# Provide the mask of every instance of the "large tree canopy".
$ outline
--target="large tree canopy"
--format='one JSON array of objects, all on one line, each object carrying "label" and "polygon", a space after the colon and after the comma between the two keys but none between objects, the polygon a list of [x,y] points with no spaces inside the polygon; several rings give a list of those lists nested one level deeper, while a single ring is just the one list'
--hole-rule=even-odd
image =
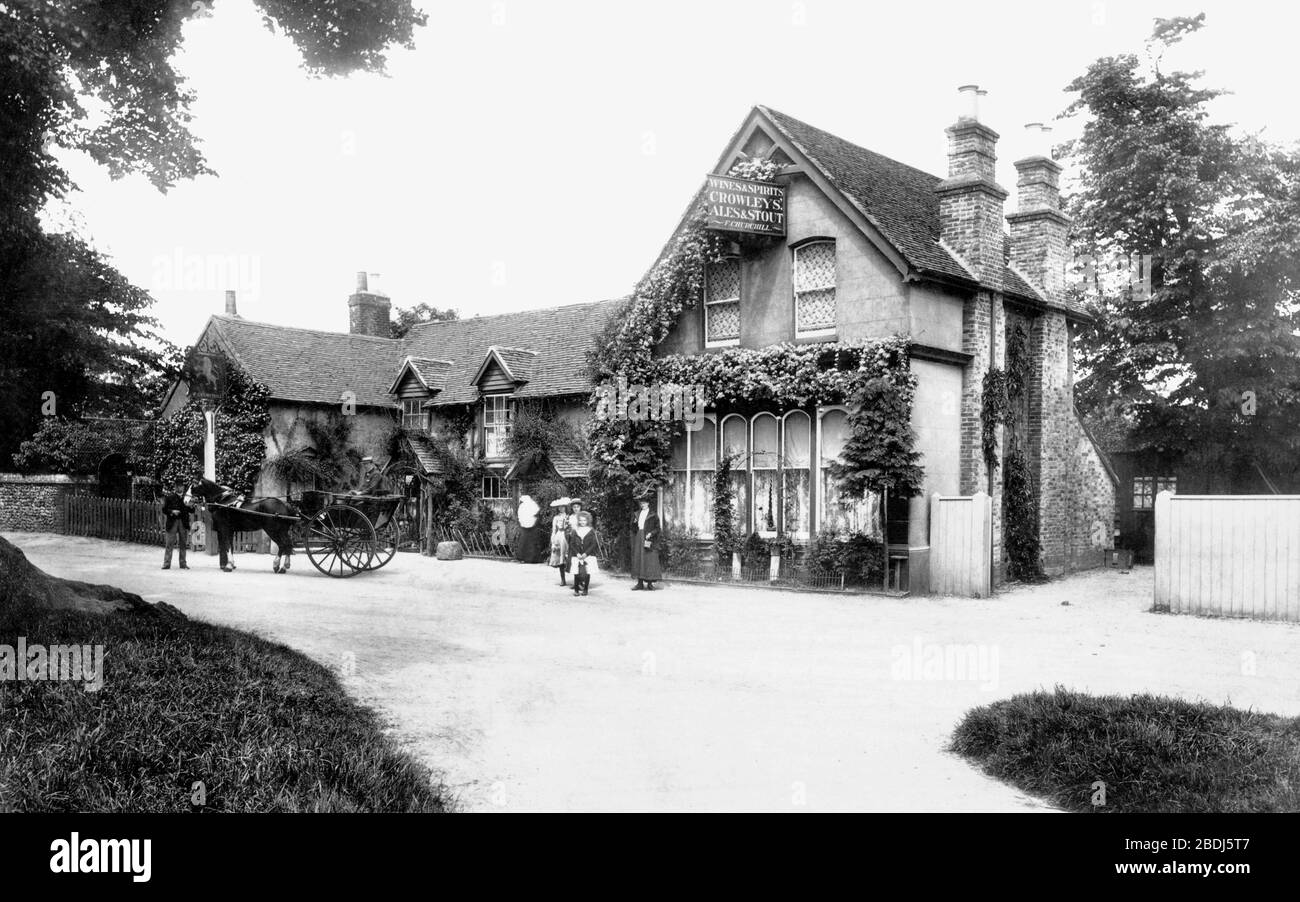
[{"label": "large tree canopy", "polygon": [[1258,467],[1284,474],[1295,471],[1300,434],[1300,154],[1209,121],[1207,105],[1222,92],[1199,87],[1200,73],[1163,72],[1160,65],[1166,48],[1203,27],[1204,17],[1158,20],[1144,58],[1131,54],[1099,59],[1067,88],[1079,95],[1064,115],[1087,115],[1081,138],[1066,145],[1066,157],[1077,167],[1078,189],[1070,200],[1077,249],[1099,261],[1124,260],[1123,278],[1107,278],[1104,265],[1093,271],[1086,298],[1098,324],[1080,336],[1078,402],[1085,413],[1120,415],[1136,445],[1173,453],[1225,472]]},{"label": "large tree canopy", "polygon": [[[58,415],[88,412],[139,415],[152,398],[151,389],[169,376],[163,360],[170,348],[155,337],[148,293],[134,287],[84,241],[75,235],[48,235],[41,229],[40,214],[49,202],[65,198],[74,186],[53,152],[60,147],[84,152],[116,177],[141,174],[162,192],[180,181],[211,173],[190,126],[193,95],[173,66],[186,20],[211,14],[214,0],[117,0],[113,2],[0,0],[0,467],[7,466],[19,442],[33,432],[52,391]],[[415,28],[426,20],[407,0],[256,0],[268,27],[289,35],[301,53],[305,70],[314,76],[383,70],[386,53],[394,46],[412,46]]]}]

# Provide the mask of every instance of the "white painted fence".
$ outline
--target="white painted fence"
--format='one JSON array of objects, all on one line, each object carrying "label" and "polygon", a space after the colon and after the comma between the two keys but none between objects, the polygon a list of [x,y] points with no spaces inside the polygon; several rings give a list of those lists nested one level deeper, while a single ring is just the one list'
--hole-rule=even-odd
[{"label": "white painted fence", "polygon": [[935,493],[930,500],[930,590],[932,594],[983,597],[991,595],[992,512],[990,496],[982,492],[970,496],[945,496]]},{"label": "white painted fence", "polygon": [[1300,496],[1267,495],[1193,496],[1160,492],[1155,501],[1155,607],[1173,612],[1300,621]]}]

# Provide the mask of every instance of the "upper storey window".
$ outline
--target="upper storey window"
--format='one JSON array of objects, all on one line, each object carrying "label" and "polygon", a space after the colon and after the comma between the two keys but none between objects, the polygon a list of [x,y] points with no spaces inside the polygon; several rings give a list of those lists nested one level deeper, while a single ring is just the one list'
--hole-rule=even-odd
[{"label": "upper storey window", "polygon": [[836,262],[835,241],[825,240],[804,244],[794,249],[794,283],[796,330],[798,336],[827,334],[835,331],[836,317]]},{"label": "upper storey window", "polygon": [[736,258],[730,257],[713,262],[708,266],[705,276],[705,317],[706,345],[711,346],[738,345],[740,333],[740,261]]}]

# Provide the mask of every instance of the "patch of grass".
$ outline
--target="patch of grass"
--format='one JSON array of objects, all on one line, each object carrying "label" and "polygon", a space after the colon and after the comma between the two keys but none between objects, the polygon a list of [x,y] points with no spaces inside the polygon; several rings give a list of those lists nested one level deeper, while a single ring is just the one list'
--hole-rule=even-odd
[{"label": "patch of grass", "polygon": [[[1058,687],[1054,691],[1021,695],[970,711],[955,730],[951,749],[973,761],[991,775],[1069,810],[1119,812],[1271,812],[1300,810],[1300,720],[1156,696],[1092,696]],[[1093,782],[1105,782],[1106,806],[1092,806]]]},{"label": "patch of grass", "polygon": [[190,810],[192,784],[204,782],[207,810],[240,812],[367,811],[437,812],[452,809],[450,795],[421,763],[395,747],[374,713],[349,699],[330,670],[287,647],[238,631],[189,620],[29,611],[0,613],[0,642],[15,647],[19,635],[29,644],[104,645],[104,686],[88,693],[80,682],[0,682],[0,811],[178,812]]}]

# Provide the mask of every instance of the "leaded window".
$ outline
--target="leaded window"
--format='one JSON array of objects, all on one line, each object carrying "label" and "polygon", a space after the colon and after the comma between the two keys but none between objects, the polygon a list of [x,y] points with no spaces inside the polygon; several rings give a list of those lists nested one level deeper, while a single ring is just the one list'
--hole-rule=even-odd
[{"label": "leaded window", "polygon": [[413,430],[423,430],[423,422],[424,416],[422,408],[422,399],[402,399],[402,428]]},{"label": "leaded window", "polygon": [[1177,477],[1162,477],[1140,476],[1133,479],[1133,508],[1144,510],[1153,509],[1156,495],[1163,491],[1177,492]]},{"label": "leaded window", "polygon": [[794,279],[796,334],[826,332],[834,330],[836,322],[836,266],[835,243],[831,241],[817,241],[797,247],[794,252]]},{"label": "leaded window", "polygon": [[707,267],[705,282],[705,316],[706,342],[711,344],[720,343],[737,344],[740,334],[740,261],[732,257],[713,262]]}]

